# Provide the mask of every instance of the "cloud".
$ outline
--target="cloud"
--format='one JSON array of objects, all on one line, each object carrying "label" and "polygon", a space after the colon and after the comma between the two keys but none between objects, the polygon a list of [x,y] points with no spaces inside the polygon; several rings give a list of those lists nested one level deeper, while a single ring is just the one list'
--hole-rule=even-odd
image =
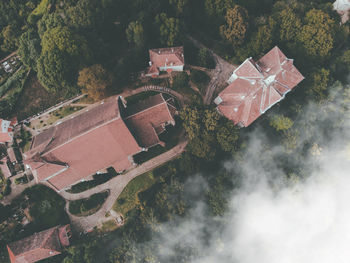
[{"label": "cloud", "polygon": [[[299,132],[297,143],[294,153],[286,154],[284,146],[277,144],[270,146],[274,138],[270,138],[260,126],[251,134],[245,153],[241,158],[226,162],[223,167],[229,172],[235,173],[239,172],[244,179],[241,188],[232,194],[229,204],[229,210],[223,218],[208,219],[205,206],[201,201],[186,219],[179,219],[176,224],[162,226],[163,230],[153,241],[163,262],[174,262],[169,260],[179,253],[178,245],[187,248],[192,248],[196,255],[185,262],[200,263],[344,263],[350,262],[350,144],[349,100],[342,96],[334,95],[334,102],[317,105],[308,105],[292,127]],[[301,175],[305,179],[293,180]],[[293,164],[297,164],[298,169],[293,170]],[[196,189],[197,195],[201,191]],[[289,166],[286,172],[285,165]]]}]

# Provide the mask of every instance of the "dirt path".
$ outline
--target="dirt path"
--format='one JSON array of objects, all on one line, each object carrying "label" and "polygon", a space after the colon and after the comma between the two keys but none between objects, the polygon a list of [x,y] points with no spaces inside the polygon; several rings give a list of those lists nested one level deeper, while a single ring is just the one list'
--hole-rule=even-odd
[{"label": "dirt path", "polygon": [[215,53],[210,49],[205,46],[197,40],[190,36],[187,37],[199,48],[207,48],[213,57],[216,63],[216,67],[215,68],[211,73],[211,80],[208,85],[208,87],[206,93],[204,97],[204,104],[208,105],[212,102],[215,91],[219,88],[223,87],[227,85],[227,81],[236,67],[236,66],[232,65]]},{"label": "dirt path", "polygon": [[68,210],[69,202],[67,202],[66,206],[66,210],[70,218],[72,225],[79,231],[85,233],[91,231],[96,226],[100,226],[102,223],[112,219],[112,216],[107,217],[105,216],[107,212],[111,210],[115,201],[129,182],[137,176],[154,169],[160,165],[169,161],[173,159],[179,155],[183,152],[187,144],[187,140],[182,140],[179,144],[170,150],[152,159],[133,169],[125,174],[118,176],[105,183],[81,193],[75,194],[64,192],[59,193],[67,200],[76,200],[90,197],[91,195],[102,191],[109,190],[110,194],[103,205],[95,214],[85,217],[78,217],[70,214]]}]

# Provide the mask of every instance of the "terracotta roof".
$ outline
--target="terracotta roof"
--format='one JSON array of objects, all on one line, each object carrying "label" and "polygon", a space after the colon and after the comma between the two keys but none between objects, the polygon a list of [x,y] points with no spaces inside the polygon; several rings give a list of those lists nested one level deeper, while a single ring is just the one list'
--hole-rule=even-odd
[{"label": "terracotta roof", "polygon": [[5,156],[2,160],[1,158],[0,168],[5,178],[8,178],[12,176],[12,175],[7,164],[7,159]]},{"label": "terracotta roof", "polygon": [[15,155],[14,149],[13,147],[9,147],[8,149],[7,147],[7,153],[9,157],[10,162],[17,162],[16,153]]},{"label": "terracotta roof", "polygon": [[159,73],[158,68],[168,66],[183,66],[184,64],[184,54],[183,47],[171,47],[169,48],[163,48],[153,49],[149,50],[149,55],[151,64],[147,74],[150,75]]},{"label": "terracotta roof", "polygon": [[12,142],[12,135],[11,133],[13,129],[12,125],[16,123],[14,122],[9,121],[1,119],[0,120],[0,143]]},{"label": "terracotta roof", "polygon": [[147,148],[151,147],[160,143],[158,135],[165,130],[165,125],[175,122],[173,116],[175,115],[176,109],[173,104],[173,99],[171,98],[165,99],[162,94],[158,94],[150,97],[143,101],[133,105],[127,107],[126,112],[125,118],[125,122],[128,127],[134,135],[140,146]]},{"label": "terracotta roof", "polygon": [[58,226],[36,233],[33,235],[18,241],[12,243],[6,246],[8,250],[10,257],[11,263],[29,263],[34,262],[60,254],[63,246],[69,246],[69,238],[66,233],[71,231],[68,225],[62,227]]},{"label": "terracotta roof", "polygon": [[292,60],[287,58],[277,46],[276,46],[264,56],[257,63],[250,58],[243,62],[233,73],[230,79],[231,83],[228,87],[221,92],[215,101],[218,105],[218,110],[229,119],[240,125],[247,127],[267,110],[275,104],[284,98],[285,94],[295,87],[300,82],[305,78],[300,73],[295,67]]},{"label": "terracotta roof", "polygon": [[25,154],[26,159],[25,163],[31,166],[33,173],[36,177],[37,181],[47,180],[56,190],[61,190],[93,174],[102,169],[112,166],[118,171],[122,171],[130,167],[132,163],[129,157],[141,151],[141,149],[121,118],[119,113],[118,98],[113,97],[85,112],[54,127],[53,127],[34,137],[33,145],[31,150]]}]

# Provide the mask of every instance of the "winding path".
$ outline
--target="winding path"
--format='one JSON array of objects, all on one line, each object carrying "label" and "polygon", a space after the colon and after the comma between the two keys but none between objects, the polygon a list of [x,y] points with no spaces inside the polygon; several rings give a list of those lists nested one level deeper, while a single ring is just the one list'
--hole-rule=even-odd
[{"label": "winding path", "polygon": [[236,67],[236,66],[229,63],[211,50],[205,46],[197,40],[190,36],[187,37],[199,48],[205,48],[209,50],[215,61],[216,65],[215,69],[210,72],[211,77],[211,81],[209,82],[208,87],[206,93],[204,97],[204,104],[208,105],[211,104],[214,94],[214,92],[218,89],[223,87],[227,85],[227,81]]},{"label": "winding path", "polygon": [[108,190],[110,191],[110,194],[102,206],[95,214],[85,217],[78,217],[70,214],[68,208],[69,202],[66,203],[66,210],[70,218],[72,225],[79,231],[85,233],[91,231],[94,227],[99,226],[104,222],[113,219],[111,216],[107,217],[104,215],[112,209],[114,203],[123,190],[130,181],[139,175],[143,174],[173,159],[181,154],[184,150],[187,144],[187,140],[182,140],[179,144],[170,150],[150,160],[122,175],[118,175],[118,176],[105,183],[83,192],[82,193],[74,194],[66,192],[59,193],[68,201],[78,200],[90,197],[93,194]]}]

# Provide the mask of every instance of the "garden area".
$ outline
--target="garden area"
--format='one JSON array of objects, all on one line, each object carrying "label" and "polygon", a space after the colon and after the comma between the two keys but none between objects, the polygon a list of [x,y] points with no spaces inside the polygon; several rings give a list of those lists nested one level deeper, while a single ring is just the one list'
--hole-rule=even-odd
[{"label": "garden area", "polygon": [[3,197],[4,196],[9,195],[11,192],[11,181],[8,179],[4,178],[0,170],[0,201]]},{"label": "garden area", "polygon": [[190,81],[196,86],[203,96],[205,95],[206,91],[207,88],[210,81],[210,78],[206,72],[199,70],[191,70]]},{"label": "garden area", "polygon": [[76,184],[71,187],[71,189],[67,190],[65,190],[69,193],[80,193],[92,188],[93,188],[101,184],[105,183],[118,175],[118,174],[114,169],[113,167],[109,167],[111,168],[107,168],[107,173],[97,174],[93,175],[93,180],[84,181]]},{"label": "garden area", "polygon": [[107,198],[109,194],[109,191],[105,191],[95,194],[91,195],[89,198],[72,201],[69,204],[69,212],[74,215],[80,217],[87,216],[91,215],[95,213],[100,209]]},{"label": "garden area", "polygon": [[47,114],[44,116],[32,121],[30,125],[30,127],[36,130],[39,130],[47,126],[49,126],[53,124],[59,120],[85,108],[84,106],[74,106],[70,105],[68,106],[60,107],[60,108]]},{"label": "garden area", "polygon": [[157,179],[153,175],[152,171],[140,175],[131,181],[130,181],[119,196],[113,206],[113,210],[121,214],[125,217],[123,218],[127,217],[129,211],[137,207],[140,203],[139,194],[149,188],[157,182]]}]

